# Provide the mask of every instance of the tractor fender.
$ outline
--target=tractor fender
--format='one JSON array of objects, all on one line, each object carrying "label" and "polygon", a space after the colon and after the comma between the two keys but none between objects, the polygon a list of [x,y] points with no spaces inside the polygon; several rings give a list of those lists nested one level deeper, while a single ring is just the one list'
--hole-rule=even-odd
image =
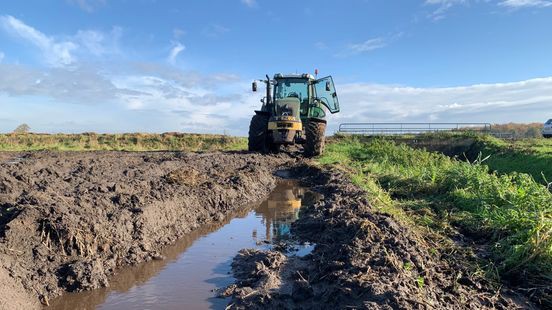
[{"label": "tractor fender", "polygon": [[327,121],[325,119],[313,118],[308,118],[307,121],[310,122],[314,122],[327,124]]}]

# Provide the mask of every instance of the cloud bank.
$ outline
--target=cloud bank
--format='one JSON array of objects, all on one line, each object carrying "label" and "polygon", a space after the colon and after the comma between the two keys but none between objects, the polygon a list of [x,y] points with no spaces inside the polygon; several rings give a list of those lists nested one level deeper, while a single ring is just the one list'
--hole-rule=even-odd
[{"label": "cloud bank", "polygon": [[[45,66],[28,66],[3,62],[4,54],[0,51],[0,107],[3,112],[0,124],[0,131],[11,131],[17,122],[28,122],[37,131],[127,131],[136,130],[148,132],[181,131],[246,135],[253,111],[260,106],[259,100],[263,93],[250,93],[250,78],[239,76],[231,72],[205,74],[177,68],[178,58],[186,47],[179,41],[185,33],[179,29],[174,30],[172,46],[165,49],[160,63],[149,62],[109,61],[111,55],[123,54],[118,42],[123,33],[122,28],[114,27],[111,31],[81,30],[70,36],[48,35],[12,16],[0,16],[0,26],[15,37],[34,47]],[[448,87],[419,87],[365,83],[340,83],[337,75],[335,81],[340,100],[342,112],[329,117],[329,132],[334,131],[340,122],[490,122],[495,123],[540,121],[552,117],[552,76],[514,82]],[[373,38],[362,42],[350,44],[344,53],[351,55],[366,53],[383,47],[393,39]],[[534,0],[508,0],[500,2],[512,7],[531,6],[544,7],[548,1]],[[211,23],[202,34],[213,38],[230,30]],[[465,0],[428,0],[427,5],[438,5],[446,9]],[[327,48],[321,41],[318,49]]]},{"label": "cloud bank", "polygon": [[341,85],[338,90],[343,113],[336,116],[336,122],[488,122],[495,123],[540,121],[545,118],[552,116],[552,93],[548,90],[552,89],[552,77],[546,77],[517,82],[473,85],[469,86],[438,88],[420,88],[403,86],[357,83]]},{"label": "cloud bank", "polygon": [[119,27],[114,27],[110,32],[104,33],[100,31],[92,30],[79,30],[74,36],[56,37],[47,35],[33,27],[10,15],[0,16],[0,25],[6,32],[19,39],[35,47],[39,50],[41,58],[46,65],[52,67],[64,67],[72,65],[78,62],[78,55],[86,56],[87,59],[94,58],[105,58],[109,55],[114,55],[119,53],[118,41],[122,35],[122,29]]},{"label": "cloud bank", "polygon": [[[11,98],[46,98],[42,101],[60,103],[59,108],[67,104],[105,111],[106,106],[128,111],[132,113],[147,112],[139,118],[127,120],[135,127],[157,121],[161,114],[166,121],[167,127],[151,126],[142,126],[144,132],[163,129],[165,131],[226,132],[246,136],[249,120],[255,108],[259,108],[261,93],[250,93],[249,80],[232,74],[218,74],[206,75],[151,63],[141,63],[112,71],[88,67],[68,68],[55,68],[40,70],[12,64],[0,64],[0,95]],[[539,121],[552,117],[552,76],[515,82],[439,88],[426,88],[392,85],[361,83],[342,84],[335,78],[342,112],[330,117],[330,132],[334,131],[340,122],[490,122],[494,123]],[[105,126],[105,119],[98,119],[98,125]],[[152,115],[148,121],[147,113]],[[12,127],[0,129],[6,131]],[[107,128],[96,128],[101,131]]]}]

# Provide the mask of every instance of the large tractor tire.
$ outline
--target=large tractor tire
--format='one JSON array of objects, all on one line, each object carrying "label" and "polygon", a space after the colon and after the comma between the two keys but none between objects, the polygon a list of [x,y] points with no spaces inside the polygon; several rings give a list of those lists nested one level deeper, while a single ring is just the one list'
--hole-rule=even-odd
[{"label": "large tractor tire", "polygon": [[305,135],[306,133],[306,141],[304,145],[304,153],[306,157],[312,157],[321,155],[323,153],[325,142],[325,135],[326,123],[309,120],[311,121],[307,121]]},{"label": "large tractor tire", "polygon": [[271,153],[278,154],[282,149],[282,145],[280,144],[273,143],[269,143],[268,148]]},{"label": "large tractor tire", "polygon": [[268,115],[257,114],[252,117],[250,124],[248,139],[248,150],[254,152],[267,152],[268,124]]}]

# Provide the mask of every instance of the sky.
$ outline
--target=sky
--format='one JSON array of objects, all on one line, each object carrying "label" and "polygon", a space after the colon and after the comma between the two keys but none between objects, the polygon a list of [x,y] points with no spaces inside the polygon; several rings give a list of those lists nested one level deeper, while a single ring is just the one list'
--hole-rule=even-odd
[{"label": "sky", "polygon": [[552,117],[552,0],[303,0],[202,0],[190,1],[130,0],[28,0],[24,1],[3,1],[0,5],[0,132],[10,132],[21,123],[27,123],[33,132],[189,132],[246,135],[253,110],[260,107],[261,93],[251,93],[251,81],[276,73],[312,73],[318,68],[320,76],[333,75],[342,111],[329,117],[329,133],[334,132],[340,122],[542,122]]}]

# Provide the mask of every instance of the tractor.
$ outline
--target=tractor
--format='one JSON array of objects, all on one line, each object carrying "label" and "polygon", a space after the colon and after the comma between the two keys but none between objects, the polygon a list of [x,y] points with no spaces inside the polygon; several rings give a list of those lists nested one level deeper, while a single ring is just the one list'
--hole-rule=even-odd
[{"label": "tractor", "polygon": [[272,80],[266,74],[266,80],[257,80],[252,83],[252,89],[255,93],[258,88],[257,82],[263,82],[266,87],[266,96],[261,99],[262,105],[261,110],[256,110],[249,127],[248,147],[249,151],[266,153],[271,152],[276,153],[280,151],[283,146],[298,144],[303,144],[304,156],[311,157],[321,155],[324,149],[326,122],[326,110],[333,114],[340,112],[338,98],[331,75],[318,80],[310,74],[275,74]]}]

